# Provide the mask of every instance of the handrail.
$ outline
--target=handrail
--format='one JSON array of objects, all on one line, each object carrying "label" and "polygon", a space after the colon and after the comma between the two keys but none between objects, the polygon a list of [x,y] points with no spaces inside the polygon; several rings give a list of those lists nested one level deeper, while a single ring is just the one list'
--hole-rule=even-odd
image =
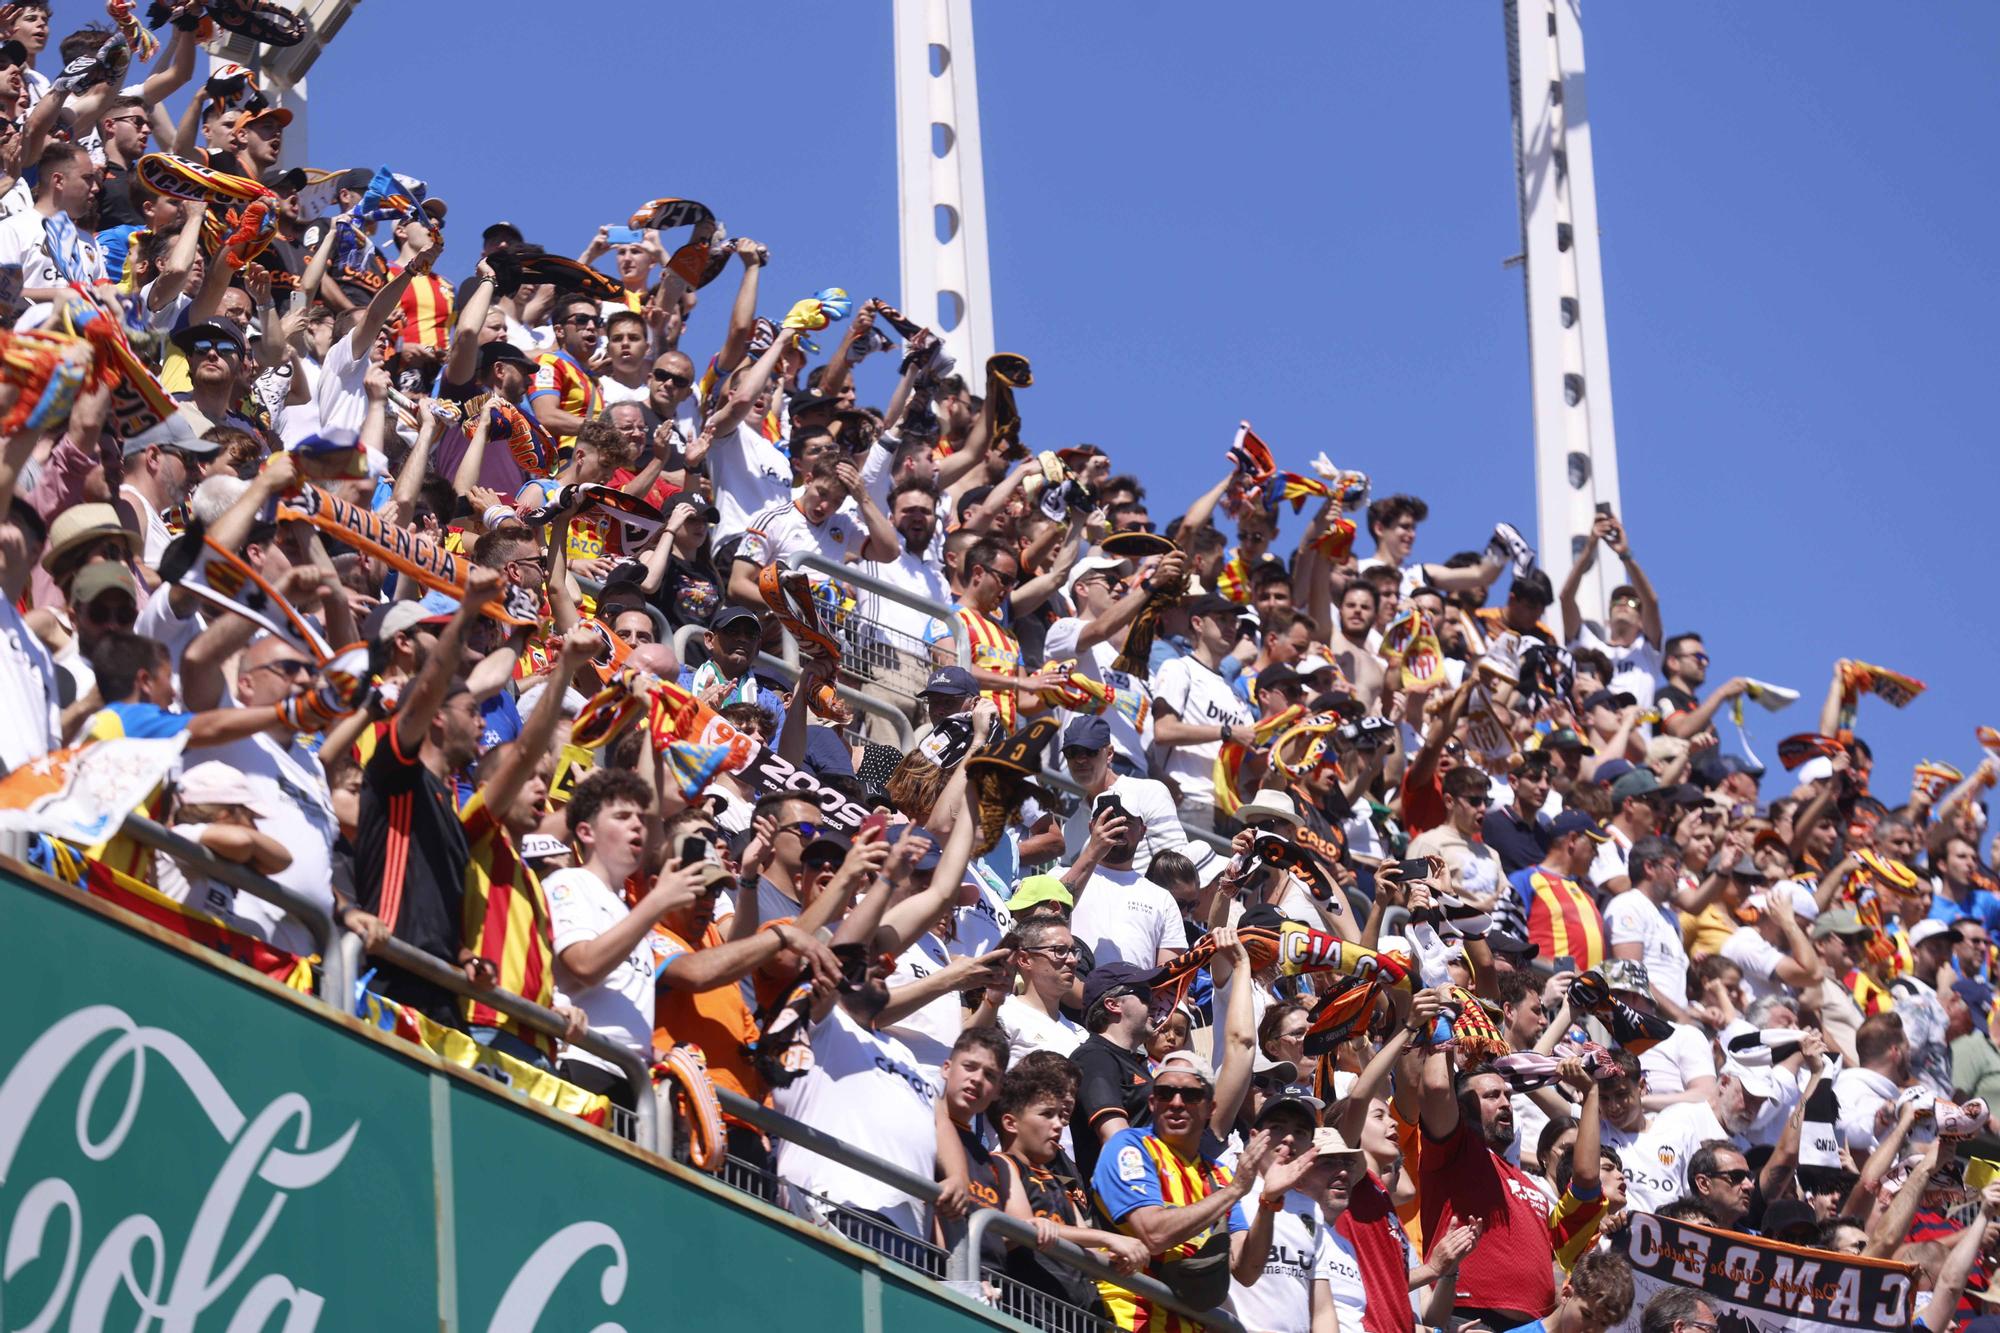
[{"label": "handrail", "polygon": [[411,974],[458,995],[473,998],[539,1032],[565,1041],[568,1045],[598,1057],[618,1067],[632,1087],[635,1099],[638,1147],[663,1156],[668,1138],[660,1133],[658,1103],[654,1097],[649,1062],[589,1030],[572,1039],[567,1036],[568,1025],[560,1015],[511,991],[474,984],[460,971],[440,959],[392,936],[372,954]]},{"label": "handrail", "polygon": [[992,1230],[1098,1280],[1111,1283],[1222,1333],[1246,1333],[1233,1313],[1221,1307],[1206,1311],[1185,1303],[1160,1281],[1144,1274],[1122,1274],[1095,1255],[1071,1242],[1059,1240],[1049,1247],[1040,1247],[1034,1227],[1029,1223],[987,1206],[973,1212],[963,1242],[950,1255],[946,1281],[970,1281],[978,1279],[982,1249],[986,1233]]},{"label": "handrail", "polygon": [[928,614],[948,628],[954,642],[958,666],[970,666],[970,650],[963,628],[949,606],[909,592],[862,570],[858,566],[832,561],[816,553],[808,553],[795,559],[795,565],[821,573],[917,611]]},{"label": "handrail", "polygon": [[[908,717],[900,710],[872,696],[835,681],[832,685],[837,696],[860,711],[883,719],[890,723],[901,748],[906,752],[915,747],[915,734]],[[755,661],[758,666],[785,677],[795,683],[800,673],[797,665],[761,652]]]},{"label": "handrail", "polygon": [[[721,1109],[775,1138],[784,1139],[933,1205],[941,1194],[939,1184],[861,1150],[824,1131],[794,1119],[732,1091],[718,1087],[714,1089]],[[1225,1311],[1203,1311],[1182,1303],[1164,1283],[1140,1274],[1122,1275],[1079,1247],[1063,1242],[1042,1252],[1095,1278],[1111,1282],[1155,1303],[1227,1333],[1244,1333],[1240,1324]],[[966,1239],[952,1255],[947,1280],[970,1280],[978,1277],[978,1247],[986,1229],[998,1227],[1002,1234],[1033,1247],[1036,1243],[1034,1227],[990,1208],[976,1209]]]},{"label": "handrail", "polygon": [[276,906],[298,922],[312,935],[322,961],[318,996],[343,1011],[352,1009],[356,973],[349,965],[352,959],[339,948],[340,930],[329,911],[292,890],[240,864],[216,857],[213,853],[152,820],[136,814],[127,817],[120,831],[132,840],[195,868],[210,878]]}]

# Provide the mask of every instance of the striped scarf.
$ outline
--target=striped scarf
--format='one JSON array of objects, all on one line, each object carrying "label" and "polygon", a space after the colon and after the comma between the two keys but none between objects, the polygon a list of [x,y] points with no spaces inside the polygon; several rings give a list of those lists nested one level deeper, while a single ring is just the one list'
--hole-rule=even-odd
[{"label": "striped scarf", "polygon": [[51,260],[59,275],[66,281],[83,285],[104,281],[106,274],[102,258],[94,243],[83,236],[66,212],[60,211],[44,219],[45,244]]}]

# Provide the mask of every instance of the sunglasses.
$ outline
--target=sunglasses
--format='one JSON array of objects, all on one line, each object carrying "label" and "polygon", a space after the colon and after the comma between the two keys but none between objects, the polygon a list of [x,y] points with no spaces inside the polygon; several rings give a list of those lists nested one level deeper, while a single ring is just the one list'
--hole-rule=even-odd
[{"label": "sunglasses", "polygon": [[1004,588],[1013,589],[1018,585],[1019,574],[1003,574],[988,566],[979,566],[988,576],[1001,584]]},{"label": "sunglasses", "polygon": [[1695,661],[1705,665],[1709,663],[1711,659],[1707,653],[1703,652],[1689,652],[1678,655],[1685,659]]},{"label": "sunglasses", "polygon": [[219,357],[228,358],[240,357],[241,349],[233,342],[205,337],[190,339],[189,346],[190,355],[196,357],[213,354]]},{"label": "sunglasses", "polygon": [[1065,746],[1062,750],[1062,755],[1066,762],[1073,764],[1091,759],[1101,751],[1092,748],[1080,746]]},{"label": "sunglasses", "polygon": [[1282,832],[1287,830],[1287,826],[1280,820],[1273,817],[1267,817],[1244,822],[1244,828],[1254,832]]},{"label": "sunglasses", "polygon": [[792,832],[798,835],[802,842],[809,843],[818,837],[821,828],[815,823],[808,821],[801,821],[796,823],[781,826],[776,832],[781,835],[786,832]]},{"label": "sunglasses", "polygon": [[254,667],[248,668],[247,672],[270,670],[290,676],[311,676],[315,669],[314,664],[304,659],[281,659]]},{"label": "sunglasses", "polygon": [[1752,1175],[1748,1168],[1705,1173],[1707,1178],[1726,1181],[1732,1184],[1739,1185],[1747,1184]]},{"label": "sunglasses", "polygon": [[109,602],[98,600],[92,602],[84,608],[84,618],[93,624],[117,624],[130,625],[135,623],[138,613],[136,604],[128,600],[120,600]]},{"label": "sunglasses", "polygon": [[1167,1085],[1155,1083],[1152,1090],[1153,1097],[1165,1104],[1171,1104],[1177,1101],[1190,1105],[1196,1104],[1206,1101],[1211,1095],[1210,1089],[1200,1085]]},{"label": "sunglasses", "polygon": [[1491,803],[1491,798],[1489,794],[1476,794],[1469,796],[1463,796],[1455,798],[1463,803],[1476,808],[1488,807]]},{"label": "sunglasses", "polygon": [[566,317],[563,322],[569,324],[596,327],[601,327],[603,322],[601,316],[597,315],[580,314]]},{"label": "sunglasses", "polygon": [[651,377],[654,382],[680,387],[690,387],[693,382],[692,377],[656,369],[651,373]]}]

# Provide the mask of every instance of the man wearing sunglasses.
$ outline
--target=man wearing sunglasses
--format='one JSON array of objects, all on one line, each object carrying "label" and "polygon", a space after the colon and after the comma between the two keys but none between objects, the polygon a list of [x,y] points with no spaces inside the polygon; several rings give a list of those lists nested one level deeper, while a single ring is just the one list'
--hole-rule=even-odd
[{"label": "man wearing sunglasses", "polygon": [[1440,783],[1445,803],[1446,821],[1412,839],[1405,855],[1411,858],[1434,855],[1444,858],[1448,875],[1447,888],[1461,900],[1490,912],[1505,878],[1500,856],[1484,842],[1483,823],[1490,807],[1491,782],[1487,774],[1469,764],[1461,764],[1445,773]]},{"label": "man wearing sunglasses", "polygon": [[[1273,1161],[1273,1134],[1267,1127],[1253,1132],[1231,1172],[1202,1150],[1214,1110],[1214,1074],[1194,1051],[1175,1051],[1163,1059],[1148,1092],[1149,1127],[1128,1127],[1109,1137],[1091,1172],[1091,1189],[1101,1211],[1122,1232],[1142,1240],[1154,1258],[1149,1270],[1198,1307],[1217,1305],[1227,1296],[1232,1269],[1249,1282],[1264,1271],[1272,1223],[1261,1205],[1256,1232],[1242,1205]],[[1100,1283],[1100,1294],[1121,1328],[1153,1328],[1160,1318],[1149,1302],[1110,1283]]]},{"label": "man wearing sunglasses", "polygon": [[1063,733],[1061,751],[1063,763],[1072,778],[1084,788],[1084,800],[1063,825],[1064,856],[1073,862],[1080,857],[1091,832],[1094,806],[1099,797],[1114,795],[1139,826],[1132,868],[1143,875],[1157,851],[1183,848],[1188,840],[1171,794],[1162,782],[1117,771],[1117,735],[1108,716],[1083,714],[1074,716]]},{"label": "man wearing sunglasses", "polygon": [[1705,700],[1698,699],[1698,691],[1706,680],[1710,658],[1699,634],[1678,634],[1666,640],[1663,650],[1663,670],[1668,684],[1655,694],[1655,704],[1662,718],[1657,729],[1659,733],[1689,739],[1712,733],[1713,719],[1724,705],[1747,690],[1748,680],[1739,676],[1726,681]]},{"label": "man wearing sunglasses", "polygon": [[1700,1145],[1689,1162],[1688,1177],[1692,1197],[1706,1205],[1715,1214],[1717,1225],[1730,1230],[1745,1230],[1738,1224],[1749,1210],[1752,1187],[1752,1174],[1743,1153],[1726,1140],[1709,1140]]},{"label": "man wearing sunglasses", "polygon": [[541,425],[557,438],[558,452],[566,451],[581,425],[600,414],[604,400],[596,379],[588,368],[601,340],[603,319],[597,299],[574,291],[558,298],[554,306],[552,324],[556,345],[537,354],[537,370],[527,404]]},{"label": "man wearing sunglasses", "polygon": [[118,496],[131,510],[144,534],[141,555],[147,565],[156,567],[172,536],[162,515],[186,503],[203,463],[215,456],[220,446],[201,438],[186,417],[176,412],[151,428],[125,439],[122,452],[126,463]]}]

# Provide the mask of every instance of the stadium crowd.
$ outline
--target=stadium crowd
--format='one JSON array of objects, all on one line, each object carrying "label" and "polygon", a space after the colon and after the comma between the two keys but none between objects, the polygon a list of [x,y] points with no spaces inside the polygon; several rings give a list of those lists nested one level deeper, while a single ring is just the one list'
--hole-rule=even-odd
[{"label": "stadium crowd", "polygon": [[[240,70],[192,84],[201,5],[181,6],[143,78],[114,20],[56,38],[48,2],[1,6],[0,297],[8,303],[0,534],[0,761],[13,772],[131,738],[185,747],[142,814],[326,907],[374,949],[391,936],[644,1056],[697,1050],[711,1081],[943,1185],[937,1205],[731,1119],[726,1146],[792,1210],[915,1261],[994,1207],[1263,1331],[1718,1329],[1698,1291],[1671,1289],[1640,1309],[1622,1238],[1639,1213],[1915,1266],[1926,1328],[1974,1317],[1992,1265],[2000,1194],[1978,1172],[1988,1099],[2000,1093],[1991,936],[2000,923],[1984,802],[2000,763],[1878,772],[1854,726],[1863,699],[1903,704],[1922,686],[1862,662],[1836,662],[1816,726],[1784,743],[1779,773],[1722,747],[1720,726],[1790,692],[1712,669],[1701,637],[1641,564],[1649,538],[1609,512],[1560,588],[1505,522],[1442,555],[1422,500],[1320,460],[1294,474],[1246,427],[1187,513],[1154,517],[1138,448],[1063,442],[1020,410],[1025,360],[953,366],[937,333],[837,289],[772,301],[777,255],[681,199],[534,244],[509,222],[461,219],[407,176],[279,168],[288,120]],[[384,961],[369,988],[430,1023],[628,1109],[634,1093],[608,1062]],[[43,865],[105,872],[290,956],[314,945],[278,908],[122,838],[77,848],[38,838]],[[1129,1329],[1181,1328],[1182,1318],[995,1236],[991,1266]],[[1584,570],[1616,559],[1624,576],[1604,607],[1579,602]],[[856,367],[900,357],[885,404],[858,400]]]}]

